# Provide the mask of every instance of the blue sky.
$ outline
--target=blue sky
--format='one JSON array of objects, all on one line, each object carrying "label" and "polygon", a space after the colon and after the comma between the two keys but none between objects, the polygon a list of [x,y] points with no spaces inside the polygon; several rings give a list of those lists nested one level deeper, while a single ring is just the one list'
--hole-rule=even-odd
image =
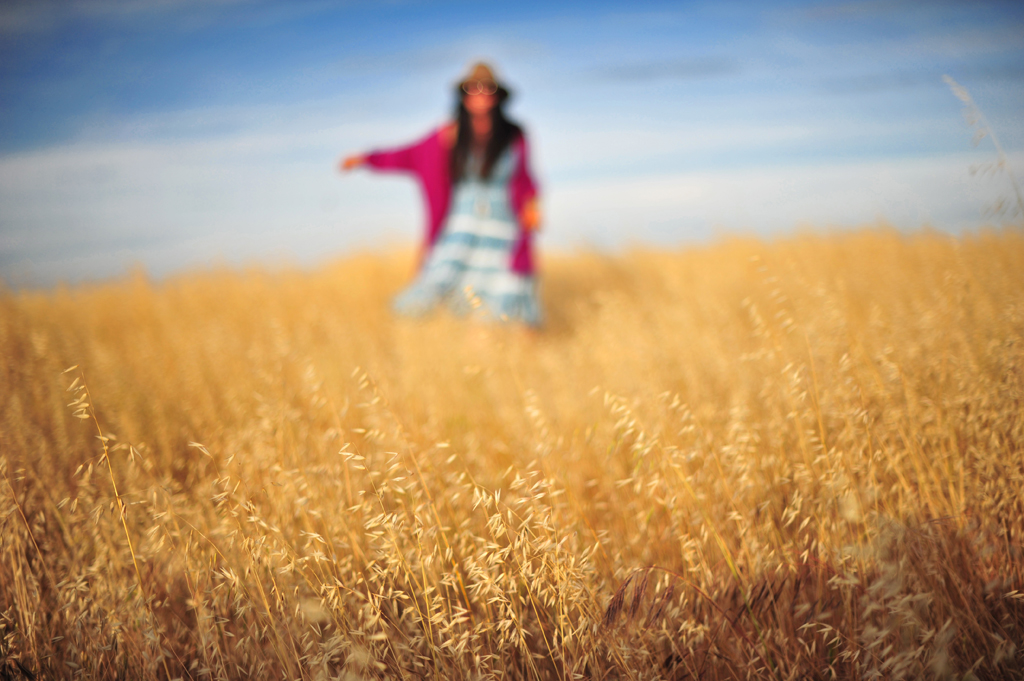
[{"label": "blue sky", "polygon": [[735,232],[773,237],[806,228],[846,228],[882,220],[909,231],[927,225],[956,234],[980,226],[985,206],[1011,193],[1006,177],[972,177],[970,167],[996,158],[988,139],[974,147],[958,101],[940,79],[947,72],[968,88],[996,131],[1018,176],[1024,173],[1024,11],[1018,2],[910,2],[474,3],[138,0],[39,1],[0,3],[0,276],[18,286],[111,277],[139,265],[156,276],[219,263],[317,263],[355,249],[388,247],[418,239],[422,214],[416,189],[407,178],[335,173],[333,164],[346,152],[411,141],[449,116],[453,84],[471,59],[489,58],[514,92],[510,110],[532,137],[547,217],[542,248],[619,248],[638,243],[672,247]]}]

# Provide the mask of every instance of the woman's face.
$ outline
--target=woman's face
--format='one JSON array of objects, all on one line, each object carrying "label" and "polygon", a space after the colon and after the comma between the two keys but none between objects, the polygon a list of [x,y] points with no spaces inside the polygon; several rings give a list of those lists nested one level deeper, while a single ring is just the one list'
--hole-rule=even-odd
[{"label": "woman's face", "polygon": [[494,107],[496,103],[496,94],[478,93],[472,94],[464,94],[463,103],[467,111],[472,115],[477,115],[489,113]]}]

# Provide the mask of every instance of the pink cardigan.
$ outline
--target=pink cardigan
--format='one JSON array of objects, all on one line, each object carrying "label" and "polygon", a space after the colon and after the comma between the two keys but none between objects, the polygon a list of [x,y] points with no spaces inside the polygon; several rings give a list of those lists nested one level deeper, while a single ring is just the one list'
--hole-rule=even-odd
[{"label": "pink cardigan", "polygon": [[[433,132],[424,139],[409,146],[390,150],[375,151],[366,156],[366,162],[374,169],[386,171],[406,171],[416,176],[423,190],[428,209],[427,226],[424,245],[428,253],[436,242],[448,213],[452,190],[449,174],[449,150],[442,140],[442,128]],[[513,151],[516,155],[516,165],[511,176],[509,186],[509,202],[520,228],[518,240],[513,248],[510,269],[516,273],[528,275],[535,271],[532,249],[532,233],[522,226],[522,209],[529,200],[537,195],[536,185],[529,171],[527,142],[524,137],[519,137],[513,144]]]}]

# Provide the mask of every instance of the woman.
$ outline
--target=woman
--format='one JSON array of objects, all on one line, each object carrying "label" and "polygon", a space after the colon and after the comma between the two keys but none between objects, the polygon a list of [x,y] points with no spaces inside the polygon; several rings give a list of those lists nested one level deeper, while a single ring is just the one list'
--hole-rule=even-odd
[{"label": "woman", "polygon": [[346,157],[341,164],[343,171],[365,165],[375,170],[412,172],[424,190],[428,211],[426,235],[416,278],[393,302],[398,312],[418,316],[443,303],[460,314],[475,310],[487,319],[516,320],[532,326],[540,325],[541,315],[537,298],[532,239],[540,224],[536,186],[529,171],[527,143],[520,127],[505,118],[502,107],[509,95],[486,64],[477,63],[459,85],[456,121],[445,125],[412,146]]}]

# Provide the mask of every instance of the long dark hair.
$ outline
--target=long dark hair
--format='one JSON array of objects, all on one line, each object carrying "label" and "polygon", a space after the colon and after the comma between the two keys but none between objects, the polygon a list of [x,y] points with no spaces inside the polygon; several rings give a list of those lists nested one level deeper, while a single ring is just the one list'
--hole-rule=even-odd
[{"label": "long dark hair", "polygon": [[[510,93],[504,88],[499,86],[495,94],[495,104],[491,111],[491,135],[486,147],[480,176],[485,179],[489,178],[495,164],[502,153],[509,145],[522,135],[522,129],[516,124],[506,118],[503,111],[503,105]],[[457,139],[451,150],[449,169],[453,184],[464,178],[467,163],[473,143],[473,133],[470,115],[463,102],[465,95],[460,86],[457,91],[458,102],[456,112],[458,128]]]}]

